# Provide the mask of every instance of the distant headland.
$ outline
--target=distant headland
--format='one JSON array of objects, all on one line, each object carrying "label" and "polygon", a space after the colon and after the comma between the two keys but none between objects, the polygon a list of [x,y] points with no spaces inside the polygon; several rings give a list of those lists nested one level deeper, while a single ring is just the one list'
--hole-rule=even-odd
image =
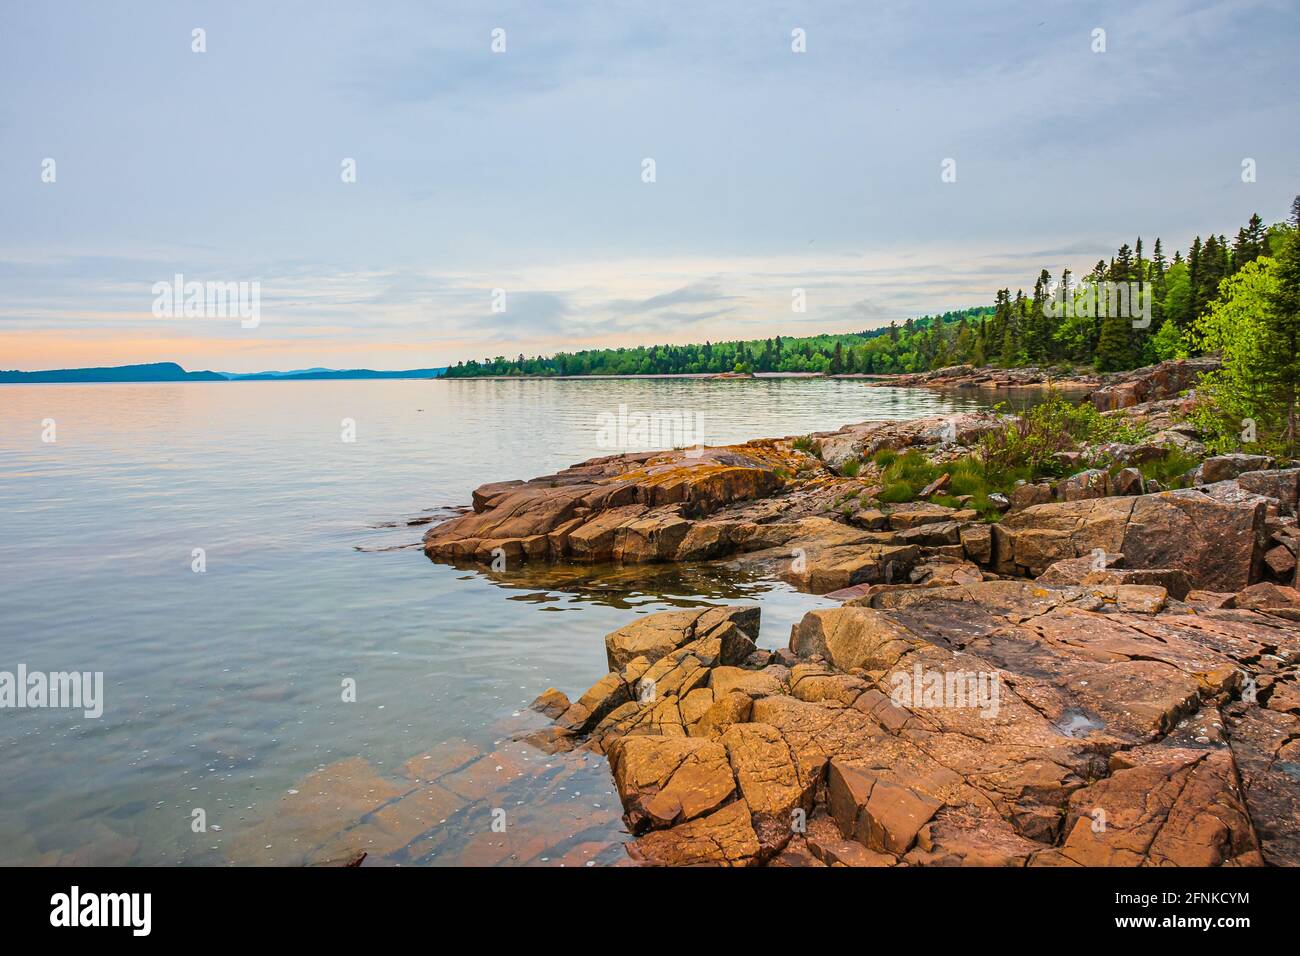
[{"label": "distant headland", "polygon": [[0,370],[0,384],[148,382],[280,380],[422,379],[441,377],[446,368],[429,368],[391,371],[315,368],[284,372],[232,373],[209,371],[188,371],[173,361],[119,366],[34,371]]}]

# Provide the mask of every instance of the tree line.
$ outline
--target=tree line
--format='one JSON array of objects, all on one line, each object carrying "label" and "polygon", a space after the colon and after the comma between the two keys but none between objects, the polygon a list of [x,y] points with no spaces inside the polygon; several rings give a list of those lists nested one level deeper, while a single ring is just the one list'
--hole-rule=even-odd
[{"label": "tree line", "polygon": [[977,307],[890,323],[888,327],[852,333],[793,337],[777,336],[761,339],[560,352],[548,358],[519,356],[513,360],[502,356],[460,362],[448,368],[445,377],[510,376],[536,376],[790,372],[834,374],[912,372],[952,364],[954,346],[971,338],[971,330],[993,315],[992,307]]},{"label": "tree line", "polygon": [[[993,305],[950,311],[854,333],[560,352],[550,357],[494,357],[459,362],[447,370],[446,377],[808,372],[830,374],[887,374],[926,371],[959,364],[1002,367],[1088,365],[1100,371],[1126,370],[1210,348],[1196,327],[1218,301],[1224,284],[1261,259],[1276,260],[1293,230],[1300,203],[1298,196],[1291,220],[1268,225],[1254,213],[1230,241],[1224,233],[1196,237],[1186,252],[1175,250],[1171,259],[1157,236],[1148,254],[1142,238],[1121,245],[1111,258],[1098,260],[1089,272],[1077,278],[1066,268],[1057,279],[1045,268],[1040,270],[1029,293],[1002,288],[995,293]],[[1146,309],[1138,319],[1132,302],[1098,290],[1105,285],[1133,291]]]}]

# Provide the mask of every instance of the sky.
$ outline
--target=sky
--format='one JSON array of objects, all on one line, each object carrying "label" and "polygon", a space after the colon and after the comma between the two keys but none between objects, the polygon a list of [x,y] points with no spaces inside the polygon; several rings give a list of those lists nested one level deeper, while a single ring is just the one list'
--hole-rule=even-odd
[{"label": "sky", "polygon": [[[0,8],[0,368],[39,369],[174,360],[187,368],[242,372],[311,367],[422,368],[473,358],[582,348],[854,331],[933,312],[991,303],[997,287],[1030,288],[1040,268],[1084,270],[1138,236],[1184,250],[1195,234],[1234,233],[1253,211],[1278,222],[1300,189],[1300,6],[1292,0],[1130,0],[1119,2],[642,3],[52,2]],[[229,310],[157,310],[157,282],[257,282],[258,321],[251,325]],[[793,311],[793,289],[805,289],[806,312]]]}]

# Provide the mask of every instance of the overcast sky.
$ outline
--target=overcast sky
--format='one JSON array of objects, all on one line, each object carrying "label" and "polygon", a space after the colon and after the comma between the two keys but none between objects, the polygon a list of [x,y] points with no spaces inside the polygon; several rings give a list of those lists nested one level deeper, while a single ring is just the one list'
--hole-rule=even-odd
[{"label": "overcast sky", "polygon": [[[1195,233],[1234,233],[1252,212],[1279,221],[1300,188],[1300,6],[1290,0],[1053,2],[640,3],[64,2],[5,4],[0,33],[0,368],[37,368],[174,360],[189,368],[426,367],[472,357],[586,347],[857,330],[918,314],[989,303],[998,286],[1030,287],[1039,267],[1084,269],[1136,235],[1184,248]],[[260,324],[250,329],[231,316],[155,317],[153,285],[180,272],[188,281],[260,281]],[[807,313],[791,312],[791,289],[807,289]],[[955,159],[956,182],[940,181],[943,160]],[[492,289],[505,289],[505,312],[493,312]],[[1255,160],[1256,182],[1241,181],[1245,158]],[[356,183],[342,179],[344,159],[356,160]],[[205,30],[206,52],[192,52],[194,29]],[[792,51],[793,30],[805,31],[806,53]],[[504,30],[505,52],[492,52],[493,30]],[[654,159],[655,182],[642,181],[645,159]]]}]

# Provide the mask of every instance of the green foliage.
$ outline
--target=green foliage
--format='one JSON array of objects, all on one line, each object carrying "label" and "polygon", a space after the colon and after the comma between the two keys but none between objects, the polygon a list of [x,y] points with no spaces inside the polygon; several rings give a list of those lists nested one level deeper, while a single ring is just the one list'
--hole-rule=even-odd
[{"label": "green foliage", "polygon": [[[1194,414],[1194,422],[1218,451],[1233,447],[1233,434],[1249,436],[1253,432],[1259,447],[1287,455],[1295,450],[1295,396],[1300,377],[1300,357],[1297,353],[1297,316],[1278,312],[1286,307],[1279,279],[1282,274],[1278,260],[1261,256],[1221,283],[1218,299],[1194,325],[1191,336],[1200,348],[1221,353],[1224,368],[1202,378],[1197,389],[1202,405]],[[1296,248],[1294,240],[1284,250]]]},{"label": "green foliage", "polygon": [[998,483],[1005,483],[1012,472],[1027,471],[1030,477],[1056,474],[1059,467],[1054,458],[1057,453],[1075,450],[1080,441],[1086,441],[1099,427],[1096,422],[1100,417],[1091,405],[1075,405],[1053,390],[1046,400],[996,431],[981,436],[980,449],[986,475]]},{"label": "green foliage", "polygon": [[1129,421],[1122,417],[1101,415],[1091,403],[1074,404],[1059,393],[1051,391],[1045,400],[999,430],[982,436],[980,446],[985,479],[1000,488],[1011,488],[1017,480],[1031,481],[1062,476],[1064,469],[1057,455],[1063,452],[1078,451],[1081,445],[1114,442],[1138,444],[1149,435],[1146,426]]},{"label": "green foliage", "polygon": [[1187,344],[1174,319],[1166,318],[1151,342],[1154,358],[1159,361],[1188,358]]},{"label": "green foliage", "polygon": [[844,463],[841,469],[841,474],[846,477],[856,477],[859,473],[861,464],[858,459],[850,459]]},{"label": "green foliage", "polygon": [[976,307],[908,320],[901,329],[897,325],[847,334],[828,334],[791,338],[773,338],[684,345],[663,345],[561,352],[549,358],[518,356],[514,361],[502,356],[460,362],[448,369],[445,377],[615,375],[638,374],[691,374],[791,372],[878,374],[924,371],[957,360],[950,347],[962,328],[968,329],[993,311],[987,307]]},{"label": "green foliage", "polygon": [[1161,458],[1141,463],[1137,465],[1145,480],[1156,480],[1165,488],[1181,487],[1185,485],[1184,475],[1199,464],[1199,459],[1176,449],[1171,449]]},{"label": "green foliage", "polygon": [[877,498],[883,503],[900,503],[914,500],[916,491],[908,482],[898,481],[884,485]]},{"label": "green foliage", "polygon": [[1122,370],[1135,367],[1131,349],[1129,332],[1131,321],[1130,317],[1117,315],[1102,319],[1096,361],[1098,371],[1106,372]]},{"label": "green foliage", "polygon": [[956,508],[962,506],[959,497],[971,496],[972,500],[966,506],[975,509],[987,518],[996,519],[1000,514],[988,498],[989,494],[1000,489],[991,485],[986,477],[983,463],[977,456],[967,456],[947,463],[937,464],[930,461],[920,451],[910,450],[902,454],[878,452],[874,459],[887,458],[882,474],[882,491],[877,497],[883,503],[899,503],[913,501],[922,489],[945,473],[951,477],[945,494],[933,496],[932,502]]},{"label": "green foliage", "polygon": [[800,436],[794,440],[793,445],[794,449],[810,454],[814,454],[814,440],[809,436]]},{"label": "green foliage", "polygon": [[1188,267],[1183,261],[1172,264],[1165,276],[1165,295],[1162,303],[1164,316],[1180,330],[1189,327],[1193,318],[1192,311],[1191,291]]},{"label": "green foliage", "polygon": [[898,452],[893,449],[880,449],[871,458],[872,463],[882,470],[888,468],[898,457]]},{"label": "green foliage", "polygon": [[1242,426],[1241,420],[1230,417],[1221,410],[1216,403],[1212,382],[1203,378],[1197,401],[1191,412],[1186,416],[1186,421],[1196,429],[1199,438],[1212,456],[1245,450],[1251,451],[1256,449],[1256,444],[1245,442],[1244,437],[1248,432]]}]

